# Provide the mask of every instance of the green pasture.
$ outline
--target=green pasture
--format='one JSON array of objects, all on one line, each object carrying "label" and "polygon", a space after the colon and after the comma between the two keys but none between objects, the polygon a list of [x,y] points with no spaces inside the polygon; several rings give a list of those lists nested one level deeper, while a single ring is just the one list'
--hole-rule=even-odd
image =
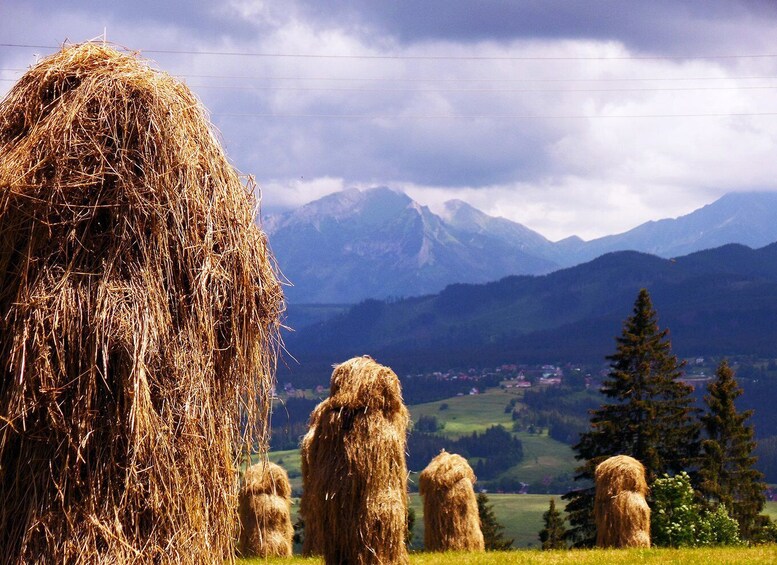
[{"label": "green pasture", "polygon": [[520,432],[515,435],[520,439],[523,445],[524,458],[522,462],[508,470],[505,475],[514,477],[524,482],[531,483],[537,483],[547,477],[564,473],[572,473],[578,464],[574,458],[574,454],[570,446],[549,437],[546,432],[539,434],[532,434]]},{"label": "green pasture", "polygon": [[[496,388],[492,388],[480,394],[451,397],[444,400],[409,406],[412,422],[416,421],[422,416],[434,416],[446,425],[440,433],[452,436],[457,436],[485,431],[489,426],[500,424],[511,430],[512,424],[511,414],[504,411],[505,407],[512,398],[521,398],[517,392],[509,392]],[[447,405],[447,409],[440,410],[441,405]]]},{"label": "green pasture", "polygon": [[[504,411],[511,399],[522,398],[523,390],[492,388],[481,394],[456,397],[424,404],[409,406],[412,420],[416,421],[422,416],[435,416],[445,426],[439,433],[453,437],[483,431],[491,426],[499,424],[510,430],[513,423],[511,414]],[[527,483],[537,483],[548,477],[566,473],[572,473],[576,465],[573,452],[570,447],[549,437],[546,432],[535,434],[520,432],[515,435],[522,441],[524,452],[524,460],[518,465],[507,471],[506,475]],[[448,404],[447,409],[439,410],[442,404]]]}]

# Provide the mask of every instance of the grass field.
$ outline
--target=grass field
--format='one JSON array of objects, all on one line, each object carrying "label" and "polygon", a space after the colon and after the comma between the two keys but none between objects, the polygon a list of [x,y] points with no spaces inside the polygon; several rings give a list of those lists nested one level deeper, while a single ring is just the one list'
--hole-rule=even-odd
[{"label": "grass field", "polygon": [[[556,498],[557,509],[562,510],[565,505],[558,495],[527,495],[505,494],[489,494],[489,501],[493,506],[496,518],[505,528],[504,533],[505,537],[514,539],[513,547],[521,549],[533,548],[538,546],[538,533],[542,527],[542,515],[548,508],[550,497]],[[416,520],[413,532],[414,536],[412,547],[416,549],[421,549],[423,544],[423,515],[422,500],[418,494],[411,494],[409,498],[410,506],[416,511]],[[777,502],[767,502],[764,512],[777,521]],[[299,499],[293,499],[292,520],[296,520]]]},{"label": "grass field", "polygon": [[532,483],[540,482],[547,477],[564,473],[572,473],[577,464],[572,449],[567,445],[550,438],[546,432],[540,434],[516,433],[523,445],[524,458],[522,462],[505,473],[506,476],[514,476],[523,482]]},{"label": "grass field", "polygon": [[[772,564],[777,563],[777,545],[769,545],[750,548],[709,548],[676,550],[665,549],[543,551],[536,550],[480,553],[411,553],[410,558],[411,565],[478,565],[495,564],[548,565],[589,565],[612,564],[630,565],[636,563],[690,565],[707,565]],[[305,564],[310,565],[324,563],[322,559],[297,557],[290,559],[256,559],[237,560],[241,565],[258,564],[290,565]]]},{"label": "grass field", "polygon": [[[492,388],[481,394],[455,397],[429,403],[409,406],[412,421],[416,421],[422,416],[434,416],[445,425],[439,433],[452,437],[484,431],[490,426],[501,424],[509,430],[512,426],[511,413],[505,413],[505,407],[511,399],[521,397],[523,393],[515,389],[502,390],[498,388]],[[521,432],[516,434],[523,444],[524,452],[524,460],[518,465],[507,471],[505,475],[527,483],[539,483],[550,477],[566,473],[571,474],[576,464],[571,447],[548,437],[547,433],[535,434]],[[301,479],[299,473],[299,453],[295,450],[289,451],[271,452],[269,456],[271,461],[279,463],[289,472],[292,488],[299,492],[301,488]],[[447,409],[440,410],[441,404],[447,404]],[[410,481],[417,481],[414,473]]]},{"label": "grass field", "polygon": [[[454,437],[471,433],[475,431],[481,432],[493,425],[500,424],[511,430],[512,423],[511,414],[504,411],[506,405],[512,398],[521,397],[517,392],[507,392],[497,388],[487,390],[481,394],[460,396],[434,402],[409,406],[412,420],[416,421],[422,416],[434,416],[446,425],[441,433]],[[440,410],[440,405],[447,405],[448,409]]]}]

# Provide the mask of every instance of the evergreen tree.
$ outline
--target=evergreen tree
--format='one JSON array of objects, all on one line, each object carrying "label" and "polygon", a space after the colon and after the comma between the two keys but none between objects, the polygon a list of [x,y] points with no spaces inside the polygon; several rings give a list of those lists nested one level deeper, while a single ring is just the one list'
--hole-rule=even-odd
[{"label": "evergreen tree", "polygon": [[542,550],[561,549],[566,549],[565,535],[566,531],[564,525],[565,520],[561,514],[556,508],[555,503],[555,499],[551,498],[549,504],[549,509],[543,515],[544,527],[539,533],[539,538],[542,543]]},{"label": "evergreen tree", "polygon": [[505,538],[503,534],[504,527],[498,522],[494,514],[493,509],[486,494],[481,492],[477,496],[477,502],[481,528],[484,537],[485,549],[492,551],[501,551],[510,549],[514,540]]},{"label": "evergreen tree", "polygon": [[[667,329],[659,330],[657,317],[647,290],[642,289],[637,298],[632,315],[625,321],[622,333],[616,340],[616,353],[606,358],[610,361],[610,372],[600,388],[608,402],[592,412],[589,431],[581,434],[579,443],[572,447],[583,464],[577,468],[576,480],[585,480],[591,486],[596,465],[608,457],[621,454],[632,456],[644,464],[649,483],[665,473],[679,473],[698,458],[700,428],[691,396],[692,388],[680,381],[683,365],[672,353]],[[593,513],[594,487],[589,486],[563,495],[569,502],[566,509],[571,527],[567,535],[576,547],[593,546],[596,535]]]},{"label": "evergreen tree", "polygon": [[707,437],[702,443],[703,456],[699,471],[699,489],[704,497],[712,506],[723,505],[729,514],[739,522],[741,536],[745,539],[753,537],[756,518],[763,508],[765,502],[763,473],[753,468],[757,458],[752,455],[756,445],[753,427],[745,424],[754,411],[737,412],[735,400],[742,392],[728,363],[724,360],[717,369],[715,380],[709,384],[704,399],[708,411],[701,419]]}]

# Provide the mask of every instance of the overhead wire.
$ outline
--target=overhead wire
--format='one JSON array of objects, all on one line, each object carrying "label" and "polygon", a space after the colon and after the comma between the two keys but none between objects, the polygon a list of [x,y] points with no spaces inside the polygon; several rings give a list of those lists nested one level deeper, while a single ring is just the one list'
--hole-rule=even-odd
[{"label": "overhead wire", "polygon": [[[506,93],[562,93],[593,93],[654,92],[767,90],[777,89],[777,85],[691,86],[581,88],[464,88],[437,87],[428,88],[384,87],[375,88],[328,86],[293,86],[230,84],[189,84],[190,88],[199,89],[250,91],[287,91],[312,92],[316,91],[382,93],[402,92],[411,93]],[[607,77],[585,78],[484,78],[369,77],[279,76],[184,74],[173,75],[183,79],[290,81],[386,82],[407,84],[454,83],[570,83],[667,82],[753,80],[774,80],[777,76],[759,75],[736,77]],[[777,115],[771,112],[759,112],[599,115],[529,115],[513,114],[491,115],[446,115],[412,114],[382,115],[360,114],[230,112],[211,114],[215,117],[300,118],[377,120],[394,119],[433,119],[505,119],[522,120],[545,119],[678,118],[768,116]],[[777,57],[771,54],[737,54],[682,57],[677,56],[581,57],[544,57],[522,56],[509,57],[388,55],[384,56],[307,54],[177,50],[143,49],[140,53],[186,54],[192,55],[320,58],[466,60],[610,60],[679,59],[713,59]],[[40,49],[59,49],[55,46],[24,44],[0,43],[0,47]],[[0,68],[4,72],[22,72],[26,69]],[[14,82],[14,78],[0,78],[1,82]]]},{"label": "overhead wire", "polygon": [[[302,53],[235,51],[196,50],[186,49],[142,49],[137,51],[142,53],[161,54],[172,54],[214,56],[226,56],[272,58],[348,59],[387,60],[449,60],[540,61],[600,61],[612,60],[616,61],[627,60],[683,60],[694,59],[711,60],[777,58],[777,53],[725,54],[650,55],[606,56],[549,56],[519,55],[489,56],[467,55],[437,55],[359,54]],[[9,43],[0,43],[0,47],[11,48],[59,49],[59,46]]]},{"label": "overhead wire", "polygon": [[[439,82],[473,82],[540,83],[548,82],[552,83],[606,82],[620,82],[711,81],[760,80],[777,80],[777,75],[729,76],[654,77],[607,77],[585,78],[477,78],[469,77],[447,78],[421,77],[348,77],[334,76],[330,77],[318,76],[273,76],[251,75],[224,75],[181,73],[170,73],[177,78],[194,78],[240,80],[275,81],[300,81],[377,82],[428,83]],[[27,68],[0,68],[0,72],[26,72]]]},{"label": "overhead wire", "polygon": [[302,118],[376,120],[488,120],[492,119],[505,120],[568,119],[574,120],[597,119],[691,118],[726,117],[764,117],[777,116],[777,112],[688,113],[666,114],[625,114],[561,115],[545,114],[541,115],[499,114],[477,114],[467,115],[459,114],[443,115],[421,114],[376,115],[366,114],[322,114],[300,113],[223,113],[215,112],[210,115],[214,117],[257,118]]},{"label": "overhead wire", "polygon": [[[441,88],[403,88],[399,87],[383,88],[370,88],[323,86],[288,86],[229,84],[188,84],[190,88],[207,89],[257,91],[303,91],[362,92],[375,93],[390,92],[427,93],[433,92],[446,93],[458,92],[463,93],[576,93],[643,92],[717,91],[758,90],[772,90],[777,89],[777,84],[769,85],[711,86],[646,87],[626,88]],[[1,82],[16,82],[14,78],[0,78]],[[190,78],[195,75],[174,75],[180,78]],[[360,79],[351,79],[355,81]]]}]

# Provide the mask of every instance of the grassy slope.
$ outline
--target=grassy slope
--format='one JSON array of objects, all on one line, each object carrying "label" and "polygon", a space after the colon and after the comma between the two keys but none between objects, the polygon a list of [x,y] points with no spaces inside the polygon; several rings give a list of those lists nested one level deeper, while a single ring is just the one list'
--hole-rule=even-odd
[{"label": "grassy slope", "polygon": [[[409,406],[413,421],[417,421],[421,416],[434,416],[446,425],[440,433],[452,436],[458,436],[476,431],[481,432],[493,425],[500,424],[508,429],[512,429],[511,413],[505,413],[505,407],[511,399],[522,397],[522,392],[515,389],[500,390],[495,388],[478,395],[456,397],[424,404]],[[517,437],[523,442],[524,452],[524,461],[505,474],[528,483],[538,482],[549,476],[572,472],[576,464],[572,451],[570,447],[549,437],[545,434],[538,435],[518,432]],[[439,409],[442,404],[447,404],[448,408],[444,410]]]},{"label": "grassy slope", "polygon": [[[446,425],[441,433],[455,437],[477,431],[481,432],[493,425],[500,424],[511,430],[512,423],[511,414],[505,413],[504,408],[512,398],[520,398],[521,393],[513,388],[503,391],[499,389],[490,389],[483,394],[461,396],[424,404],[408,406],[412,420],[416,421],[422,416],[434,416]],[[549,437],[545,434],[537,435],[518,432],[517,436],[524,444],[524,462],[509,470],[506,474],[528,483],[538,482],[549,476],[572,471],[576,464],[572,451],[568,446]],[[282,458],[284,467],[290,473],[292,486],[296,490],[302,489],[299,474],[299,454],[294,450],[269,453],[270,460],[277,463]],[[441,404],[448,404],[448,409],[440,410]]]},{"label": "grassy slope", "polygon": [[[777,562],[777,546],[770,545],[751,548],[722,548],[677,550],[665,549],[546,551],[534,550],[530,551],[494,552],[477,554],[449,553],[411,553],[410,560],[411,565],[483,565],[496,563],[505,564],[548,565],[598,565],[604,563],[630,565],[634,563],[672,564],[685,565],[706,565],[712,563],[719,565],[737,565],[745,563],[764,564]],[[322,559],[305,559],[296,557],[292,559],[268,559],[237,560],[241,564],[274,564],[278,565],[315,564],[323,563]]]},{"label": "grassy slope", "polygon": [[[416,421],[422,416],[434,416],[446,425],[441,433],[453,436],[469,434],[475,431],[483,431],[493,425],[500,424],[510,429],[512,425],[511,414],[503,412],[505,407],[511,398],[520,397],[514,393],[503,391],[499,389],[489,389],[484,394],[460,396],[429,403],[409,406],[412,420]],[[439,410],[442,404],[447,404],[448,408],[444,410]]]}]

